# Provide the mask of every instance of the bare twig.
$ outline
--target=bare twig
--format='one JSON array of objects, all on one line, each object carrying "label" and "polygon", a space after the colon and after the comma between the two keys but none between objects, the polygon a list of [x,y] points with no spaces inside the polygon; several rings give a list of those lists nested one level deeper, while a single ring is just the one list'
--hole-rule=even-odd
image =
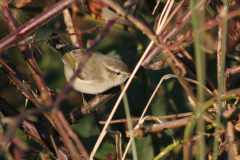
[{"label": "bare twig", "polygon": [[[189,112],[187,113],[182,113],[173,115],[161,116],[157,116],[156,118],[159,119],[171,119],[185,117],[191,116],[193,112]],[[117,120],[113,120],[109,123],[111,124],[118,123],[123,123],[127,121],[126,119],[121,119]],[[143,120],[154,120],[156,119],[151,117],[152,116],[149,116]],[[140,118],[131,118],[131,122],[132,121],[134,122],[139,121]],[[104,124],[107,122],[103,121],[99,123]]]},{"label": "bare twig", "polygon": [[[162,130],[176,128],[184,126],[188,124],[189,118],[181,118],[183,119],[174,120],[160,124],[153,124],[155,125],[141,127],[135,130],[134,131],[134,137],[137,138],[142,138],[146,136],[148,135],[146,134],[149,134],[162,131]],[[126,131],[127,137],[129,137],[129,135],[128,131]]]},{"label": "bare twig", "polygon": [[77,33],[76,35],[77,41],[74,42],[73,45],[77,46],[83,49],[82,34],[82,32],[79,28],[79,21],[77,19],[77,13],[79,10],[79,9],[74,3],[72,6],[72,12],[73,10],[72,16],[74,24],[73,26],[76,33]]},{"label": "bare twig", "polygon": [[[223,19],[222,17],[218,17],[212,20],[208,20],[210,21],[205,22],[203,28],[201,28],[199,29],[199,33],[200,35],[202,31],[208,30],[216,26],[221,23],[221,22]],[[232,18],[240,15],[240,9],[236,9],[238,10],[231,11],[227,14],[227,18],[230,19]]]},{"label": "bare twig", "polygon": [[[68,9],[65,9],[63,12],[64,21],[66,25],[67,28],[66,29],[70,34],[75,33],[74,27],[70,13]],[[79,46],[79,45],[76,35],[72,36],[70,38],[73,46]]]},{"label": "bare twig", "polygon": [[[71,37],[77,35],[77,33],[67,33],[69,34],[64,34],[56,36],[49,37],[41,39],[36,40],[32,40],[28,42],[24,42],[24,44],[22,41],[18,43],[10,45],[9,47],[17,46],[18,45],[22,46],[35,43],[37,42],[41,42],[54,39],[64,37]],[[89,33],[89,34],[94,31],[98,29],[101,29],[102,27],[102,25],[97,25],[97,26],[90,29],[89,29],[82,31],[82,34]]]}]

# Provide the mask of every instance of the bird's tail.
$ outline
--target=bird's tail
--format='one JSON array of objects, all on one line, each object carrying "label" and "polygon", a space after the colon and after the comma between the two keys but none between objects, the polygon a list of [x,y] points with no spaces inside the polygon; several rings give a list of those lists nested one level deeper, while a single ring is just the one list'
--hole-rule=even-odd
[{"label": "bird's tail", "polygon": [[[48,44],[52,47],[59,51],[63,57],[66,53],[73,51],[72,50],[80,49],[79,48],[79,47],[72,46],[68,45],[66,41],[62,38],[57,38],[55,39],[47,40],[47,44]],[[55,33],[51,33],[53,34],[47,37],[54,37],[59,35]]]},{"label": "bird's tail", "polygon": [[[61,57],[63,62],[66,64],[67,64],[73,68],[74,68],[75,64],[74,56],[72,55],[71,51],[78,49],[80,48],[78,47],[68,45],[64,39],[62,38],[55,38],[57,39],[52,39],[47,41],[47,45],[48,44],[52,47],[59,51]],[[55,33],[51,33],[53,34],[47,37],[54,37],[59,35]]]}]

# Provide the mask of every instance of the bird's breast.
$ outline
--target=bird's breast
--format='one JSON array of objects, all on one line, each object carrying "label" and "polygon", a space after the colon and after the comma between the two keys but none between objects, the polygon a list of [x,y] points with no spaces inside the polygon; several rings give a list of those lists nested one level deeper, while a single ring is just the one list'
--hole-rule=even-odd
[{"label": "bird's breast", "polygon": [[[102,80],[100,81],[95,79],[93,80],[84,80],[77,78],[74,80],[73,87],[74,89],[80,92],[90,94],[97,94],[102,93],[109,89],[113,87],[113,85],[107,81],[106,80]],[[72,76],[73,76],[74,72],[69,66],[65,65],[64,67],[65,75],[67,82],[69,81]]]}]

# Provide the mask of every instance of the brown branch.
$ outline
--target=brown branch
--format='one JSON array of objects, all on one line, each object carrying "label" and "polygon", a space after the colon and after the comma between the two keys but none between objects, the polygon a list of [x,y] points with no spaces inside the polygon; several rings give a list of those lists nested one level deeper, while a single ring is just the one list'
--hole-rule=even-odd
[{"label": "brown branch", "polygon": [[[212,20],[208,20],[207,22],[205,22],[203,27],[198,30],[199,34],[201,34],[201,32],[211,29],[216,26],[220,24],[221,22],[222,24],[223,18],[224,17],[218,17]],[[237,16],[240,16],[240,9],[238,8],[237,10],[231,11],[227,14],[227,18],[229,19],[233,18]]]},{"label": "brown branch", "polygon": [[[31,40],[23,43],[23,41],[20,42],[15,44],[10,45],[9,47],[17,46],[18,45],[22,46],[35,43],[37,42],[41,42],[45,41],[59,38],[64,37],[69,37],[77,35],[77,33],[69,33],[67,34],[63,34],[56,36],[54,36],[46,38],[35,40]],[[90,29],[89,29],[82,31],[82,34],[89,33],[89,34],[94,31],[98,29],[101,29],[102,27],[102,25],[97,25],[97,26]]]},{"label": "brown branch", "polygon": [[79,8],[75,5],[72,6],[72,10],[73,14],[72,12],[72,17],[74,24],[73,26],[75,31],[77,34],[76,33],[77,41],[74,43],[72,44],[79,47],[82,49],[83,49],[82,34],[82,32],[79,28],[79,21],[77,19],[77,13],[79,10]]},{"label": "brown branch", "polygon": [[[66,25],[66,30],[67,30],[69,34],[75,33],[74,26],[72,20],[72,18],[68,9],[65,9],[63,12],[64,21]],[[77,41],[77,36],[75,35],[70,37],[73,47],[74,46],[79,46],[78,39]]]},{"label": "brown branch", "polygon": [[[167,129],[180,128],[178,127],[186,126],[189,122],[189,117],[188,117],[186,118],[185,118],[174,120],[160,124],[155,124],[148,126],[140,126],[140,128],[134,130],[133,133],[135,138],[141,138],[145,137],[149,134],[154,134],[152,133],[160,132]],[[129,132],[130,131],[126,131],[126,136],[129,137],[130,137]],[[221,130],[221,133],[224,133],[224,131],[222,132]],[[214,136],[213,134],[212,136]]]},{"label": "brown branch", "polygon": [[[1,69],[10,79],[21,91],[23,95],[25,95],[28,100],[32,100],[30,101],[38,108],[45,108],[45,106],[43,103],[42,99],[37,95],[31,89],[26,82],[23,77],[21,73],[17,68],[15,65],[6,53],[2,53],[0,56],[1,60],[6,61],[7,65],[11,67],[16,73],[17,74],[13,74],[8,68],[2,67],[1,68]],[[49,115],[50,114],[43,112],[44,116],[48,119],[51,124],[54,125],[54,123],[52,119]]]},{"label": "brown branch", "polygon": [[17,73],[11,69],[2,59],[0,59],[0,62],[3,66],[4,64],[4,67],[8,68],[6,69],[10,71],[10,73],[15,74]]},{"label": "brown branch", "polygon": [[[171,119],[175,118],[186,117],[192,116],[193,112],[190,112],[186,113],[182,113],[173,115],[161,116],[157,116],[155,117],[149,116],[146,118],[143,119],[145,120],[156,120],[156,118],[159,119],[169,119],[173,118]],[[113,120],[109,123],[111,124],[118,123],[123,123],[127,122],[127,119],[121,119],[117,120]],[[140,121],[138,120],[141,118],[131,118],[131,121],[134,122]],[[101,121],[100,124],[104,124],[106,123],[105,121]]]},{"label": "brown branch", "polygon": [[[20,122],[20,129],[27,134],[29,138],[31,138],[37,142],[44,148],[48,150],[50,152],[56,157],[55,151],[52,145],[52,143],[50,139],[50,136],[48,132],[45,127],[36,122],[33,122],[27,119],[24,120]],[[9,117],[18,116],[19,114],[19,112],[12,106],[2,98],[0,96],[0,110],[4,115],[5,117]],[[68,160],[68,154],[67,156],[66,150],[63,144],[60,140],[59,138],[55,137],[54,139],[57,145],[57,148],[59,152],[62,159],[63,160]],[[17,118],[13,118],[13,122],[18,122],[13,124],[15,125],[19,123],[18,119]],[[1,153],[2,149],[4,148],[1,148],[0,151]],[[8,141],[7,138],[6,141]]]},{"label": "brown branch", "polygon": [[[16,44],[13,44],[9,46],[11,47],[19,45],[22,46],[29,44],[32,44],[38,42],[43,42],[49,40],[55,39],[63,37],[69,37],[77,35],[77,33],[66,33],[68,34],[63,34],[56,36],[49,37],[35,40],[32,40],[25,42],[22,41]],[[97,25],[97,26],[90,29],[89,29],[82,31],[82,34],[88,33],[90,34],[94,31],[98,29],[101,29],[102,27],[102,25]]]},{"label": "brown branch", "polygon": [[[134,137],[137,138],[141,138],[145,137],[149,134],[162,131],[168,129],[176,128],[184,126],[188,124],[189,122],[189,116],[188,118],[184,118],[176,120],[174,120],[160,124],[156,124],[149,126],[139,126],[141,127],[135,130],[133,130]],[[130,137],[129,132],[130,131],[126,131],[126,136],[129,137]]]},{"label": "brown branch", "polygon": [[62,125],[63,123],[63,127],[66,127],[63,129],[65,129],[70,137],[72,137],[72,138],[75,142],[79,151],[81,152],[83,159],[89,160],[89,158],[90,160],[89,155],[82,143],[78,137],[78,135],[74,132],[73,131],[68,124],[68,123],[65,119],[63,115],[59,116],[62,118],[60,118]]}]

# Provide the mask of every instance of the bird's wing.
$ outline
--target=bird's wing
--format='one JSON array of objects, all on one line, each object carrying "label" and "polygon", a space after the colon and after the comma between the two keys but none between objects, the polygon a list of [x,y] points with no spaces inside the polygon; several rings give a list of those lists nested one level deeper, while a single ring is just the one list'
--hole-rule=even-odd
[{"label": "bird's wing", "polygon": [[[92,57],[88,59],[87,63],[85,63],[81,71],[78,76],[78,78],[82,79],[83,80],[95,80],[93,79],[101,80],[100,74],[99,63],[98,65],[94,57]],[[75,61],[75,71],[77,67],[78,66],[82,59],[82,55],[80,54],[80,50],[73,50],[72,53],[73,57],[74,55]],[[90,55],[93,56],[97,56],[94,54]]]}]

